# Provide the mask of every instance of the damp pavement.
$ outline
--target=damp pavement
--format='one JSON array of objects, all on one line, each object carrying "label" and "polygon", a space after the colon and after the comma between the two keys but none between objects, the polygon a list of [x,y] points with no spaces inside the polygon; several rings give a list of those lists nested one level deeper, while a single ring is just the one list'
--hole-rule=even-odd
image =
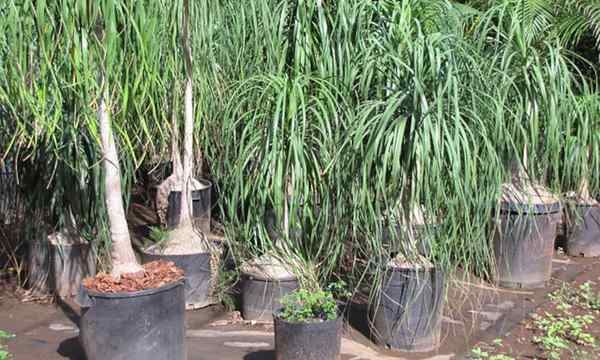
[{"label": "damp pavement", "polygon": [[[342,345],[342,360],[401,359],[466,359],[473,345],[480,341],[490,341],[506,333],[533,311],[545,302],[548,289],[520,290],[494,289],[488,283],[459,276],[450,282],[442,326],[442,344],[438,350],[430,353],[418,354],[391,351],[377,347],[369,339],[365,305],[355,304],[349,307]],[[26,303],[20,302],[11,294],[0,294],[0,329],[14,333],[16,337],[2,341],[17,360],[65,359],[86,360],[78,341],[78,308],[70,301],[59,301],[52,304]],[[273,329],[271,325],[246,323],[231,320],[233,316],[218,305],[203,309],[187,312],[186,327],[186,338],[189,360],[274,360]],[[571,281],[585,272],[600,272],[600,259],[569,258],[558,254],[553,263],[553,281]]]}]

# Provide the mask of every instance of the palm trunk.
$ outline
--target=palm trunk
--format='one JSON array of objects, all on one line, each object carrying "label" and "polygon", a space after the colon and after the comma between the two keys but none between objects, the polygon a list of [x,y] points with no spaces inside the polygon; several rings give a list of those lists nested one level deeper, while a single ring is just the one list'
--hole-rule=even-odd
[{"label": "palm trunk", "polygon": [[192,206],[191,201],[191,196],[193,169],[193,137],[194,119],[193,96],[192,67],[192,54],[190,44],[189,27],[189,0],[184,0],[183,35],[183,42],[186,72],[186,77],[184,97],[185,116],[184,121],[184,141],[182,192],[181,207],[180,226],[190,225],[192,217],[191,210]]},{"label": "palm trunk", "polygon": [[105,173],[105,197],[112,243],[112,275],[117,278],[126,273],[135,273],[143,271],[141,267],[138,263],[132,248],[128,226],[125,215],[122,198],[119,160],[110,121],[110,117],[109,108],[106,103],[108,96],[108,92],[105,87],[101,96],[98,109],[98,116],[100,127],[103,155],[103,161]]},{"label": "palm trunk", "polygon": [[177,115],[175,109],[175,105],[173,105],[172,118],[172,135],[171,139],[172,143],[171,150],[171,158],[172,162],[173,174],[179,179],[183,177],[183,167],[181,159],[179,144],[179,130],[177,122]]}]

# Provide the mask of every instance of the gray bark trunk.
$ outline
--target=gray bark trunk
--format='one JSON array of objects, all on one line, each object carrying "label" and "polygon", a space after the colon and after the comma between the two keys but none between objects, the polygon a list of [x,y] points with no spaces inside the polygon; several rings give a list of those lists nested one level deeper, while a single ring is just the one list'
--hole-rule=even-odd
[{"label": "gray bark trunk", "polygon": [[122,197],[119,161],[110,119],[109,108],[106,103],[108,99],[108,92],[106,86],[101,96],[98,109],[98,116],[100,127],[103,155],[103,162],[105,173],[105,197],[112,243],[112,275],[117,278],[126,273],[136,273],[142,271],[141,267],[138,263],[132,248],[128,226],[123,205]]}]

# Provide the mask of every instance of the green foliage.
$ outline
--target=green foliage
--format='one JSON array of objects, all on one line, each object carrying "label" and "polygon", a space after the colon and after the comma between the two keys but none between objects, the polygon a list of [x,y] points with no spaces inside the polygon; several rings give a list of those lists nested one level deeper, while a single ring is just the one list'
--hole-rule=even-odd
[{"label": "green foliage", "polygon": [[215,285],[214,292],[214,296],[224,305],[226,309],[230,311],[234,311],[236,307],[235,304],[235,298],[236,294],[231,294],[230,292],[239,279],[237,272],[225,270],[222,265],[218,271],[219,271],[217,280]]},{"label": "green foliage", "polygon": [[3,349],[3,346],[0,345],[0,360],[6,360],[10,359],[11,355],[9,352]]},{"label": "green foliage", "polygon": [[292,322],[306,322],[334,320],[338,317],[338,309],[336,301],[330,291],[325,291],[321,290],[311,291],[304,289],[299,289],[285,296],[281,301],[283,307],[278,315],[281,319]]},{"label": "green foliage", "polygon": [[152,245],[153,245],[159,249],[163,249],[167,244],[170,235],[168,230],[163,228],[159,226],[154,226],[150,228],[150,232],[149,237],[152,242],[151,246]]},{"label": "green foliage", "polygon": [[580,297],[580,304],[589,309],[597,312],[600,311],[600,292],[594,290],[592,286],[594,283],[588,281],[579,286],[578,296]]},{"label": "green foliage", "polygon": [[539,344],[548,354],[551,359],[561,359],[561,351],[570,349],[570,342],[572,341],[578,344],[585,345],[595,345],[595,338],[584,329],[594,321],[594,317],[590,315],[581,315],[564,317],[558,317],[547,313],[543,316],[537,316],[534,318],[536,327],[543,332],[543,335],[534,337],[533,342]]},{"label": "green foliage", "polygon": [[[0,343],[0,360],[7,360],[12,358],[12,354],[6,350],[4,346]],[[6,339],[13,338],[15,335],[0,329],[0,339]]]},{"label": "green foliage", "polygon": [[480,347],[476,347],[475,349],[474,347],[471,351],[472,354],[475,359],[485,359],[489,357],[489,353],[485,351],[483,351]]},{"label": "green foliage", "polygon": [[549,298],[555,303],[559,309],[565,311],[570,309],[574,306],[578,306],[591,311],[600,311],[600,292],[595,291],[593,287],[596,283],[589,281],[582,283],[578,288],[573,288],[569,283],[563,283],[559,289],[549,294]]},{"label": "green foliage", "polygon": [[[586,282],[575,288],[567,283],[563,283],[560,288],[549,295],[559,312],[558,314],[551,314],[537,315],[533,317],[535,330],[541,331],[541,335],[534,336],[533,342],[539,345],[548,355],[552,359],[560,359],[564,351],[568,351],[573,358],[586,358],[586,350],[580,349],[576,352],[572,350],[572,343],[597,349],[597,339],[586,329],[596,320],[598,308],[597,307],[599,296],[593,289],[593,282]],[[573,315],[574,309],[584,310],[585,314]]]}]

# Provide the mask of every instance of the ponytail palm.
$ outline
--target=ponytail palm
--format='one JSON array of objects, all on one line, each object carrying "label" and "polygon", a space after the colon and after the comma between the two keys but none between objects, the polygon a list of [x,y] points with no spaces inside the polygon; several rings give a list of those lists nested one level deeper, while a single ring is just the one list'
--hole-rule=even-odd
[{"label": "ponytail palm", "polygon": [[[164,100],[160,97],[168,92],[157,72],[161,69],[164,56],[164,32],[158,14],[165,9],[163,2],[154,7],[110,1],[92,4],[87,1],[30,2],[12,3],[7,7],[13,23],[2,20],[7,42],[12,44],[7,53],[15,62],[2,62],[3,72],[0,99],[7,111],[6,120],[12,130],[2,153],[17,155],[24,180],[36,178],[35,173],[41,174],[42,181],[24,183],[30,198],[29,209],[48,208],[49,216],[45,220],[50,227],[60,226],[70,209],[74,209],[79,228],[88,240],[99,239],[98,245],[109,247],[111,243],[105,199],[121,197],[125,204],[135,169],[147,158],[162,151],[166,144],[161,116],[159,109]],[[119,180],[125,192],[116,196],[106,193],[103,185],[105,172],[99,166],[108,148],[102,146],[99,119],[109,119],[111,127],[103,127],[105,140],[110,140],[110,129],[114,136],[114,144],[119,147],[118,158],[110,158],[106,170],[120,162],[122,172]],[[101,41],[96,37],[99,26],[105,31],[106,39]],[[99,111],[100,103],[105,105],[107,117],[101,117]],[[141,27],[154,33],[154,37],[139,31]],[[127,227],[122,224],[117,233],[126,233]],[[101,73],[106,75],[100,84]],[[112,190],[116,183],[113,177]],[[25,33],[30,39],[23,39]]]}]

